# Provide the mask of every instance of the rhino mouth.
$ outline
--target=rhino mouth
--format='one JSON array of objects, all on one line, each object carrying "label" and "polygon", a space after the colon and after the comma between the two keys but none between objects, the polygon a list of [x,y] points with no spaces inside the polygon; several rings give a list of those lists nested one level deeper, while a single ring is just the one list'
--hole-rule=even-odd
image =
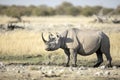
[{"label": "rhino mouth", "polygon": [[44,50],[49,51],[51,50],[47,48]]},{"label": "rhino mouth", "polygon": [[49,51],[54,51],[54,49],[47,48],[44,50]]}]

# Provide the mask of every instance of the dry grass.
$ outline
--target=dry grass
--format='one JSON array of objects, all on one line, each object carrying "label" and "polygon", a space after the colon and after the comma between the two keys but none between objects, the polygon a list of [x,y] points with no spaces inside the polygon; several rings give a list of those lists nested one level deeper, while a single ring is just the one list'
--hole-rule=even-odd
[{"label": "dry grass", "polygon": [[24,31],[14,31],[12,32],[7,32],[3,34],[0,35],[0,52],[3,54],[9,54],[16,55],[20,55],[29,54],[27,55],[32,54],[37,54],[42,52],[40,51],[44,49],[39,49],[43,47],[40,47],[44,45],[40,43],[42,43],[42,41],[40,39],[40,34],[32,32]]},{"label": "dry grass", "polygon": [[43,54],[47,52],[44,50],[44,46],[43,42],[41,38],[41,32],[28,31],[24,30],[17,30],[19,31],[15,31],[3,33],[0,34],[0,54],[3,54],[10,55],[8,54],[13,55],[32,55]]},{"label": "dry grass", "polygon": [[119,60],[120,58],[120,33],[112,33],[108,36],[110,37],[111,47],[111,55],[112,55],[114,59]]},{"label": "dry grass", "polygon": [[[30,55],[35,54],[33,55],[48,53],[54,53],[52,52],[48,52],[44,50],[44,44],[41,38],[41,32],[28,31],[24,30],[17,30],[19,31],[15,31],[3,33],[0,34],[0,54],[4,54],[17,55],[23,55],[25,54]],[[108,36],[110,37],[111,47],[111,54],[115,57],[117,58],[118,57],[119,59],[120,55],[120,41],[119,43],[120,39],[120,33],[110,33]],[[55,53],[58,52],[59,54],[61,50],[57,50],[59,51],[55,51]]]}]

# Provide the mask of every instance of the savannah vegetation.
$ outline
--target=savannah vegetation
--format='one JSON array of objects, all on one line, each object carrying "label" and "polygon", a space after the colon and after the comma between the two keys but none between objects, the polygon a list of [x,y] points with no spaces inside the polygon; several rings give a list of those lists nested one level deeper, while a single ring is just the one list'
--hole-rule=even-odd
[{"label": "savannah vegetation", "polygon": [[71,3],[67,2],[65,2],[61,3],[61,4],[54,7],[52,7],[45,5],[33,6],[35,5],[26,6],[22,6],[14,5],[8,6],[4,5],[0,5],[0,15],[5,15],[13,17],[20,16],[46,16],[61,15],[68,15],[77,16],[81,15],[86,16],[92,16],[93,14],[97,14],[102,8],[104,11],[104,13],[102,14],[106,15],[110,13],[113,15],[119,15],[120,13],[120,5],[115,8],[107,8],[100,6],[86,6],[84,7],[80,6],[76,6]]},{"label": "savannah vegetation", "polygon": [[[31,23],[29,24],[26,23],[25,25],[30,28],[32,29],[28,30],[16,30],[12,31],[0,32],[0,61],[2,61],[9,64],[12,63],[30,64],[34,64],[57,65],[62,65],[64,64],[66,59],[63,50],[60,49],[55,51],[51,51],[49,52],[44,50],[44,44],[41,38],[41,32],[44,32],[44,36],[48,39],[48,33],[51,32],[55,33],[58,32],[60,33],[65,30],[69,28],[75,27],[81,29],[90,29],[101,30],[103,31],[109,36],[111,44],[111,53],[113,60],[113,64],[115,65],[119,65],[120,59],[120,37],[120,31],[119,33],[120,27],[119,29],[120,24],[106,23],[88,23],[94,18],[90,17],[86,17],[80,16],[76,17],[68,16],[54,16],[50,17],[23,17],[24,20],[30,20]],[[87,66],[93,66],[95,63],[97,59],[96,56],[96,54],[92,54],[94,55],[86,56],[86,57],[78,55],[78,66],[82,65]],[[7,19],[5,20],[9,20],[5,17],[1,17],[0,21]],[[17,23],[18,26],[21,23]],[[104,56],[104,60],[106,61],[106,59]]]}]

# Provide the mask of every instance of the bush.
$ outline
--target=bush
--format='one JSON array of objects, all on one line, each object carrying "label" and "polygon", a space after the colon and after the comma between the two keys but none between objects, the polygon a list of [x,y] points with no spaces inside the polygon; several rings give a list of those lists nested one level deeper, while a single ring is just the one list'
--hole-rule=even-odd
[{"label": "bush", "polygon": [[21,16],[19,17],[24,16],[44,16],[59,15],[70,15],[75,16],[79,15],[90,16],[94,14],[98,14],[101,10],[102,8],[104,11],[103,15],[104,14],[108,14],[112,12],[113,11],[114,13],[112,14],[120,14],[120,6],[119,6],[115,9],[108,8],[104,8],[100,6],[92,6],[94,7],[89,6],[83,7],[79,6],[75,6],[72,4],[68,2],[63,2],[63,3],[55,7],[55,8],[44,5],[37,6],[31,5],[27,7],[25,6],[18,6],[14,5],[10,6],[0,5],[0,11],[1,9],[0,14],[1,15],[5,15],[14,17],[15,16]]}]

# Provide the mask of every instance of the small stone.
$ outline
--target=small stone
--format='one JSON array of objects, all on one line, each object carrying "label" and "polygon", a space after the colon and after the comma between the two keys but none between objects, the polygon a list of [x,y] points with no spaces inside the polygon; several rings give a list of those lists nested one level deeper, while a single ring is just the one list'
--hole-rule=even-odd
[{"label": "small stone", "polygon": [[95,75],[96,76],[102,76],[103,74],[103,72],[101,70],[100,72],[96,72]]},{"label": "small stone", "polygon": [[92,69],[90,68],[88,68],[88,71],[92,71]]},{"label": "small stone", "polygon": [[113,66],[113,69],[117,69],[117,66]]},{"label": "small stone", "polygon": [[74,70],[73,67],[70,67],[69,70],[71,72],[75,71]]},{"label": "small stone", "polygon": [[38,80],[36,78],[32,78],[32,80]]},{"label": "small stone", "polygon": [[5,67],[5,66],[1,61],[0,64],[0,69]]},{"label": "small stone", "polygon": [[98,68],[102,69],[105,69],[107,67],[105,66],[102,66]]},{"label": "small stone", "polygon": [[39,69],[42,70],[42,66],[40,66]]},{"label": "small stone", "polygon": [[110,74],[110,72],[109,71],[105,71],[104,75],[107,76],[111,75]]},{"label": "small stone", "polygon": [[55,75],[54,71],[51,70],[45,73],[44,74],[45,77],[54,77]]},{"label": "small stone", "polygon": [[30,77],[31,76],[29,72],[27,76]]},{"label": "small stone", "polygon": [[59,72],[61,73],[65,72],[65,69],[61,69]]},{"label": "small stone", "polygon": [[78,69],[81,70],[86,70],[87,68],[83,66],[82,66]]},{"label": "small stone", "polygon": [[50,74],[54,74],[54,71],[51,70],[47,73]]},{"label": "small stone", "polygon": [[4,72],[5,70],[6,72],[6,67],[3,62],[0,62],[0,71]]},{"label": "small stone", "polygon": [[22,71],[18,70],[17,73],[20,73]]},{"label": "small stone", "polygon": [[116,75],[120,75],[117,73],[113,74]]},{"label": "small stone", "polygon": [[77,74],[82,75],[80,76],[84,75],[83,72],[79,71],[77,71]]},{"label": "small stone", "polygon": [[44,64],[46,65],[50,65],[50,61],[49,61]]}]

